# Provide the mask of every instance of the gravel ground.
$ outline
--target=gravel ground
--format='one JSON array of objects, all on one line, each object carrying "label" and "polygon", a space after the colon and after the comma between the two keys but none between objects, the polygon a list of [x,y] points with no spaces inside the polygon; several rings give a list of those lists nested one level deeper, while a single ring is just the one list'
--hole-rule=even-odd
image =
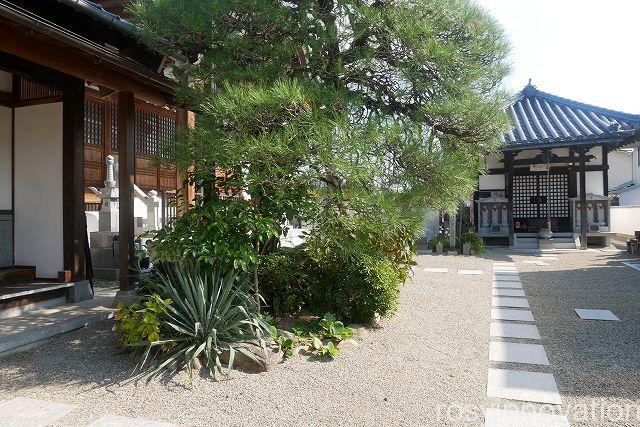
[{"label": "gravel ground", "polygon": [[[563,400],[563,409],[574,426],[636,426],[640,424],[640,272],[622,264],[628,257],[626,253],[610,251],[560,253],[558,261],[549,261],[551,266],[540,266],[518,262],[518,269],[526,293]],[[621,322],[589,321],[579,319],[572,309],[577,308],[608,309],[620,318]],[[513,260],[520,261],[531,257],[515,255]]]},{"label": "gravel ground", "polygon": [[[271,372],[259,374],[236,372],[230,381],[215,382],[206,377],[196,376],[191,384],[186,374],[154,380],[147,385],[144,380],[128,381],[133,365],[128,356],[119,353],[108,322],[58,337],[35,349],[0,359],[0,400],[23,396],[78,405],[76,409],[60,421],[58,425],[85,425],[105,414],[139,417],[182,424],[228,426],[334,425],[385,426],[481,425],[485,405],[490,297],[491,261],[488,257],[456,257],[424,255],[419,257],[414,280],[403,287],[397,315],[382,321],[382,328],[374,331],[356,348],[344,353],[332,362],[320,362],[298,357],[284,363]],[[463,276],[456,273],[457,268],[485,270],[483,276]],[[424,266],[449,268],[450,273],[424,273]],[[460,411],[462,405],[476,409],[463,417]]]}]

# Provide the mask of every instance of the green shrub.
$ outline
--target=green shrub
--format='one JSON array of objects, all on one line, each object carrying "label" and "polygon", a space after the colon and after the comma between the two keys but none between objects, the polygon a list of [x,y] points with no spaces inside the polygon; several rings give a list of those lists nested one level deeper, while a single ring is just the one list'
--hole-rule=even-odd
[{"label": "green shrub", "polygon": [[208,265],[198,263],[189,258],[175,263],[164,263],[162,271],[144,278],[145,287],[161,297],[155,299],[161,308],[157,313],[161,332],[157,340],[143,339],[137,342],[129,342],[127,346],[143,348],[139,369],[151,369],[153,376],[180,363],[184,363],[190,372],[196,360],[200,358],[204,360],[205,365],[213,375],[223,373],[221,356],[224,352],[228,352],[227,374],[232,368],[236,350],[259,363],[255,356],[238,344],[249,342],[265,347],[261,337],[268,327],[257,313],[255,299],[251,293],[252,285],[243,275],[239,275],[233,270],[217,270]]},{"label": "green shrub", "polygon": [[310,283],[313,279],[315,265],[309,258],[306,252],[300,248],[283,248],[279,251],[263,257],[259,269],[259,283],[261,294],[268,306],[267,310],[280,317],[286,314],[297,314],[308,304],[310,297]]},{"label": "green shrub", "polygon": [[449,237],[445,235],[439,234],[431,239],[428,243],[428,247],[432,250],[435,251],[438,243],[442,243],[444,251],[445,249],[446,251],[449,247]]},{"label": "green shrub", "polygon": [[130,306],[126,306],[121,303],[117,305],[119,309],[115,316],[115,322],[113,330],[120,332],[120,341],[123,346],[130,346],[142,342],[152,343],[161,339],[161,323],[160,318],[166,311],[166,306],[172,304],[172,299],[163,299],[157,294],[152,294],[141,304],[134,304]]},{"label": "green shrub", "polygon": [[475,233],[471,231],[465,231],[460,235],[459,239],[459,243],[460,247],[465,243],[469,244],[471,251],[478,253],[482,253],[486,251],[485,245],[480,237]]},{"label": "green shrub", "polygon": [[296,314],[303,308],[319,316],[329,312],[347,322],[370,322],[376,313],[382,316],[395,312],[400,284],[403,280],[402,272],[397,271],[389,259],[379,259],[369,256],[353,256],[349,259],[344,259],[337,256],[313,258],[304,248],[298,247],[280,251],[265,257],[260,269],[260,287],[269,310],[280,316],[287,314]]},{"label": "green shrub", "polygon": [[314,314],[330,312],[349,323],[354,322],[370,322],[376,314],[387,316],[395,311],[402,280],[390,260],[363,256],[350,258],[344,259],[337,257],[323,260],[321,265],[322,273],[318,280],[312,281],[310,308]]}]

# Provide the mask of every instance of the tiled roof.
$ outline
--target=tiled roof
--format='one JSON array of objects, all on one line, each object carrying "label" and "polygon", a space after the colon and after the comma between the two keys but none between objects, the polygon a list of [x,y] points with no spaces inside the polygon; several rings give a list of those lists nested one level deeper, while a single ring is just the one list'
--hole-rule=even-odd
[{"label": "tiled roof", "polygon": [[634,129],[640,125],[640,115],[634,115],[606,109],[570,100],[540,91],[530,83],[519,93],[514,103],[507,107],[507,112],[512,122],[512,129],[501,138],[507,148],[528,145],[559,144],[565,143],[569,145],[580,142],[593,140],[616,139],[634,134]]}]

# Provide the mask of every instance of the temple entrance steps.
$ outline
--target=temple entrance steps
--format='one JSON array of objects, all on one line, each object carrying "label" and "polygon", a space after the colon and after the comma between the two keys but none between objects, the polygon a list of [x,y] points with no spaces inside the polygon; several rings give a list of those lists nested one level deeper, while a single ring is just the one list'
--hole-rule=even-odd
[{"label": "temple entrance steps", "polygon": [[14,266],[0,269],[0,287],[4,283],[10,283],[18,281],[31,281],[35,280],[36,268],[31,266]]},{"label": "temple entrance steps", "polygon": [[34,310],[17,317],[3,319],[0,323],[0,355],[27,349],[36,344],[56,335],[87,326],[87,325],[112,318],[116,310],[113,306],[114,297],[116,293],[115,289],[96,288],[94,299],[73,303],[65,303],[55,307],[47,307]]},{"label": "temple entrance steps", "polygon": [[516,234],[514,241],[514,248],[519,249],[539,249],[539,238],[536,236],[517,236]]},{"label": "temple entrance steps", "polygon": [[580,246],[576,244],[576,240],[572,237],[554,237],[553,242],[554,248],[557,249],[575,249]]}]

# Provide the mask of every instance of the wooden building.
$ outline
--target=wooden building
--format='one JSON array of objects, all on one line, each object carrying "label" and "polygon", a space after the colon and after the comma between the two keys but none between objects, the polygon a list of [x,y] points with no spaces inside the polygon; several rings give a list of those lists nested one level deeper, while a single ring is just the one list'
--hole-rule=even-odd
[{"label": "wooden building", "polygon": [[[562,98],[539,90],[529,82],[507,109],[513,126],[502,138],[504,144],[499,153],[485,158],[489,174],[480,177],[478,191],[475,197],[476,229],[486,242],[518,248],[586,248],[589,241],[595,244],[609,244],[609,152],[635,144],[640,140],[640,116],[606,109]],[[549,221],[554,235],[552,240],[539,238],[545,233]]]},{"label": "wooden building", "polygon": [[[178,181],[176,168],[168,165],[159,165],[154,160],[162,143],[171,139],[177,127],[187,125],[188,112],[173,105],[173,82],[164,75],[164,68],[172,61],[139,42],[133,25],[95,3],[85,0],[32,1],[28,0],[0,0],[0,243],[0,292],[3,278],[14,278],[29,270],[27,276],[78,284],[85,283],[87,272],[87,242],[84,206],[89,200],[87,186],[101,186],[105,178],[105,155],[112,154],[118,158],[120,188],[119,239],[121,290],[131,290],[132,286],[127,277],[133,253],[134,224],[133,211],[133,183],[146,190],[153,189],[169,194],[175,191]],[[119,7],[125,2],[110,2]]]}]

